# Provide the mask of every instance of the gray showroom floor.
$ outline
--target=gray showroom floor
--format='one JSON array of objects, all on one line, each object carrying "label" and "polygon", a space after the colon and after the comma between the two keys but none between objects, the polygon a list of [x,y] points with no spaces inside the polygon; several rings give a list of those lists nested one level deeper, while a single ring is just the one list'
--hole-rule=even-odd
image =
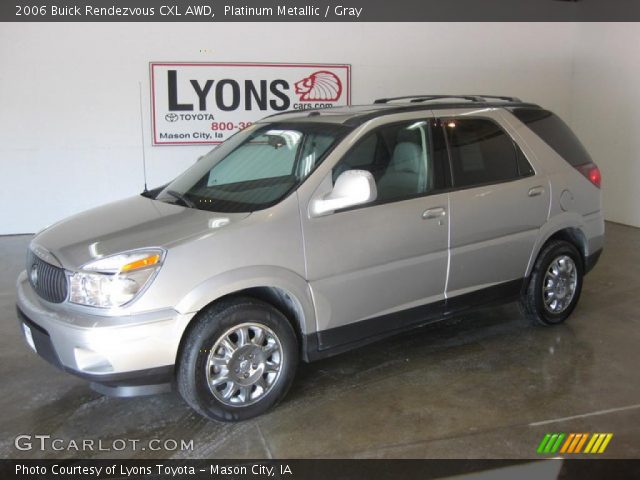
[{"label": "gray showroom floor", "polygon": [[[14,280],[21,268],[29,236],[0,237],[0,376],[2,383],[0,402],[0,457],[165,457],[290,458],[297,457],[532,458],[545,432],[613,432],[605,457],[639,457],[640,445],[640,230],[608,223],[605,251],[598,266],[586,279],[580,304],[568,323],[552,329],[525,325],[515,305],[486,309],[310,365],[303,365],[287,398],[273,413],[239,424],[211,423],[194,414],[175,394],[131,399],[105,398],[94,392],[81,380],[56,370],[33,354],[22,340],[15,313]],[[13,446],[18,434],[45,435],[66,440],[101,439],[108,448],[117,439],[146,441],[151,438],[193,441],[193,451],[84,452],[20,451]]]}]

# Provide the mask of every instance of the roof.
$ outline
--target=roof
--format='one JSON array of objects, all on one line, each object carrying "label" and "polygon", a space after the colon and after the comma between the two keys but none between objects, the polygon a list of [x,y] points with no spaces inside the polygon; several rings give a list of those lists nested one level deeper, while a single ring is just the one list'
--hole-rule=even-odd
[{"label": "roof", "polygon": [[414,95],[399,97],[378,99],[373,104],[367,105],[343,106],[330,108],[308,109],[297,111],[290,111],[279,113],[266,117],[261,121],[285,121],[342,124],[350,126],[357,126],[367,121],[380,116],[415,111],[434,110],[464,108],[510,108],[517,107],[540,108],[539,105],[523,102],[519,99],[514,97],[483,95]]}]

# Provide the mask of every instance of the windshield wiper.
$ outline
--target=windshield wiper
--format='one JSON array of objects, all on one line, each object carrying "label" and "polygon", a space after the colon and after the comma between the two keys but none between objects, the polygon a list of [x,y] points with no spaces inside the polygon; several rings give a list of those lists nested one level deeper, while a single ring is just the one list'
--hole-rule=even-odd
[{"label": "windshield wiper", "polygon": [[167,190],[166,193],[171,196],[182,202],[185,206],[192,208],[196,208],[196,206],[194,202],[193,202],[184,195],[176,191],[172,190]]}]

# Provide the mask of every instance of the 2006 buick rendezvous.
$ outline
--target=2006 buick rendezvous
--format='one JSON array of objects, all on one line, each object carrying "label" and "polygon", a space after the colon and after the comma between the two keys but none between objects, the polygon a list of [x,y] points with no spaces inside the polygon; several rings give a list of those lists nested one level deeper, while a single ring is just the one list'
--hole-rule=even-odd
[{"label": "2006 buick rendezvous", "polygon": [[520,299],[525,316],[549,326],[569,317],[580,295],[583,277],[597,261],[604,239],[599,170],[567,126],[551,112],[513,98],[480,96],[420,96],[376,101],[374,105],[282,114],[269,117],[232,137],[166,186],[74,216],[39,233],[31,243],[25,272],[18,278],[18,311],[28,343],[44,358],[68,371],[90,380],[99,391],[120,395],[154,393],[174,384],[185,400],[201,414],[216,420],[241,420],[263,413],[283,398],[292,381],[299,359],[310,362],[490,301]]}]

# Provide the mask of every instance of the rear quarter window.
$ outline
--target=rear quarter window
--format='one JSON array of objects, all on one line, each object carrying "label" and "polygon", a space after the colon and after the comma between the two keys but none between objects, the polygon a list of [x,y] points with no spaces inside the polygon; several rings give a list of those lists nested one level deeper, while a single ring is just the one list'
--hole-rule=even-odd
[{"label": "rear quarter window", "polygon": [[592,163],[591,157],[577,137],[567,125],[556,115],[549,111],[543,109],[525,108],[513,108],[510,112],[528,127],[569,163],[573,166],[577,166]]}]

